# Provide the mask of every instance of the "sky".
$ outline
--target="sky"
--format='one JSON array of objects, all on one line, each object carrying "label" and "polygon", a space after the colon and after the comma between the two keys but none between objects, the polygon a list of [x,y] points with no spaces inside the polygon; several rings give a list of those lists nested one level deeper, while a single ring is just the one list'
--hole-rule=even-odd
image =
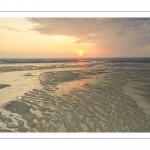
[{"label": "sky", "polygon": [[67,58],[86,57],[150,57],[150,18],[0,18],[0,58],[58,58],[63,57]]}]

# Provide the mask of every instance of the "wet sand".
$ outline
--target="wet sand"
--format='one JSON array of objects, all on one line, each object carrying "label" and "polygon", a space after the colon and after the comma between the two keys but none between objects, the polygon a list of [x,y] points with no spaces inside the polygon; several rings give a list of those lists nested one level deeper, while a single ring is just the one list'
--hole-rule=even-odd
[{"label": "wet sand", "polygon": [[128,95],[132,98],[137,101],[137,103],[143,110],[146,114],[150,116],[150,93],[149,91],[150,87],[146,87],[149,85],[148,84],[143,82],[142,83],[139,81],[130,81],[124,88],[125,90],[125,94]]},{"label": "wet sand", "polygon": [[1,89],[0,100],[0,104],[3,104],[9,101],[13,100],[17,100],[17,96],[19,98],[21,96],[25,93],[33,89],[34,88],[40,88],[40,85],[36,74],[34,74],[34,72],[36,73],[37,71],[32,71],[31,69],[30,74],[33,72],[33,76],[25,76],[27,75],[29,71],[20,71],[12,72],[0,73],[0,87],[2,87],[1,84],[4,85],[5,88]]},{"label": "wet sand", "polygon": [[[81,68],[81,69],[74,68],[73,70],[69,68],[65,69],[53,70],[49,69],[43,70],[35,70],[8,72],[0,73],[0,84],[11,85],[0,90],[0,105],[1,103],[0,112],[0,131],[3,132],[150,132],[150,115],[144,111],[142,106],[137,102],[137,98],[132,97],[133,94],[129,93],[131,85],[135,85],[135,80],[144,82],[139,78],[142,78],[141,71],[131,70],[106,69],[90,68],[89,67],[85,69]],[[143,72],[143,76],[148,74],[150,70]],[[145,99],[141,99],[143,103]],[[130,82],[134,80],[134,83]]]}]

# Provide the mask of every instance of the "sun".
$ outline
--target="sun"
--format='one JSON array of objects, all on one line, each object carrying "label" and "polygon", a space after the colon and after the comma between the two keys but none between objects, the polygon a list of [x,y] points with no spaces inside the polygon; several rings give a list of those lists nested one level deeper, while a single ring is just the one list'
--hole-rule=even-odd
[{"label": "sun", "polygon": [[79,50],[78,53],[79,56],[83,56],[84,52],[83,50]]},{"label": "sun", "polygon": [[79,56],[82,56],[84,54],[80,53],[79,52]]}]

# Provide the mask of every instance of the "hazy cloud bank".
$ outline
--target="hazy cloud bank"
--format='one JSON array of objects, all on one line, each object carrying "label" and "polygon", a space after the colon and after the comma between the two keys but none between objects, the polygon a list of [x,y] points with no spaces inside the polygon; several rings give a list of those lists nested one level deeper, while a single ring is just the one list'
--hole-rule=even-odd
[{"label": "hazy cloud bank", "polygon": [[76,43],[95,43],[95,47],[107,47],[107,49],[111,49],[114,50],[119,51],[122,53],[128,53],[134,52],[132,53],[138,52],[142,54],[150,54],[150,19],[148,18],[28,18],[26,19],[34,24],[34,25],[32,29],[29,30],[36,31],[40,34],[49,35],[47,36],[59,35],[72,36],[76,38],[77,39]]}]

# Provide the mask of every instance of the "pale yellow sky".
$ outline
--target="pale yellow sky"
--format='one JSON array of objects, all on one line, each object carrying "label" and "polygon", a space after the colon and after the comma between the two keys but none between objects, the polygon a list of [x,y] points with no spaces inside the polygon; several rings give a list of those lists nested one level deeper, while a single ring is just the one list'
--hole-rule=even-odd
[{"label": "pale yellow sky", "polygon": [[0,34],[1,38],[0,43],[0,57],[3,58],[14,57],[12,58],[25,57],[29,58],[28,57],[32,58],[36,57],[40,58],[40,57],[44,58],[55,57],[78,57],[78,52],[79,50],[83,50],[85,56],[89,56],[88,50],[89,52],[93,44],[85,43],[74,43],[77,39],[73,36],[58,35],[54,35],[48,36],[49,35],[40,34],[36,31],[30,30],[34,25],[33,23],[28,21],[24,18],[0,18]]}]

